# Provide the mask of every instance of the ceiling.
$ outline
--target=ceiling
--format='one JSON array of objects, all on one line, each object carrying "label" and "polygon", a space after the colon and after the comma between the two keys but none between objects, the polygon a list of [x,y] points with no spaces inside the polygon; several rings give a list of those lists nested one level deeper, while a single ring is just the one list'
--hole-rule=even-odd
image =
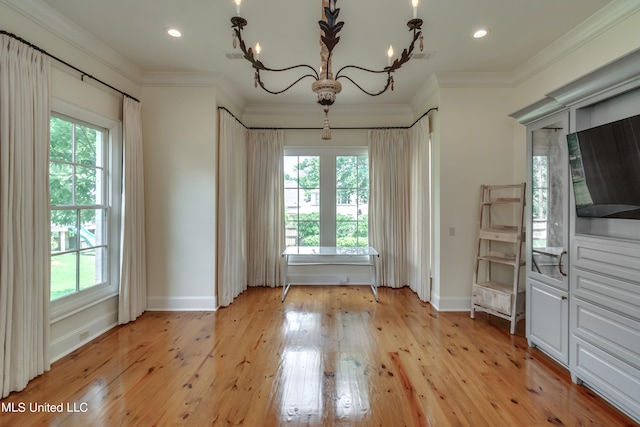
[{"label": "ceiling", "polygon": [[[395,73],[395,90],[374,98],[361,94],[351,83],[343,80],[343,90],[336,103],[353,104],[372,103],[391,104],[408,104],[432,74],[445,75],[449,73],[513,73],[548,46],[609,5],[609,9],[620,1],[604,0],[420,0],[417,16],[423,20],[425,59],[413,59]],[[233,49],[230,19],[236,13],[234,0],[41,0],[46,4],[139,67],[146,76],[158,73],[199,73],[213,76],[232,92],[244,98],[240,105],[249,105],[314,102],[316,97],[310,90],[311,80],[307,79],[283,95],[271,95],[253,87],[253,69],[245,59],[228,59],[226,55],[241,52]],[[303,63],[319,68],[319,31],[317,23],[321,13],[321,0],[243,0],[240,15],[249,21],[243,35],[249,46],[259,41],[263,50],[260,58],[269,68],[280,68]],[[387,65],[386,51],[391,43],[397,56],[412,38],[405,23],[412,18],[411,0],[338,0],[337,5],[341,10],[339,19],[345,22],[340,41],[334,51],[334,71],[344,65],[351,64],[381,70]],[[385,84],[384,75],[364,75],[360,73],[351,76],[372,92]],[[282,89],[293,81],[295,77],[264,73],[263,80],[274,89]],[[482,39],[474,39],[471,34],[480,27],[489,28],[490,34]],[[166,27],[176,27],[183,33],[180,39],[171,38],[165,32]]]}]

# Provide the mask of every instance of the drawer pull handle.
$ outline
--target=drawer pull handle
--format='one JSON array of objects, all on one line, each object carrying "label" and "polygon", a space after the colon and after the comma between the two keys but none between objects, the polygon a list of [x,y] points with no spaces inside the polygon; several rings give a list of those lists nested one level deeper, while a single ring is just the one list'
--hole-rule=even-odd
[{"label": "drawer pull handle", "polygon": [[563,271],[562,266],[562,261],[565,254],[566,256],[567,252],[568,251],[563,251],[560,255],[559,259],[558,260],[558,266],[557,264],[558,270],[562,276],[566,277],[568,275]]}]

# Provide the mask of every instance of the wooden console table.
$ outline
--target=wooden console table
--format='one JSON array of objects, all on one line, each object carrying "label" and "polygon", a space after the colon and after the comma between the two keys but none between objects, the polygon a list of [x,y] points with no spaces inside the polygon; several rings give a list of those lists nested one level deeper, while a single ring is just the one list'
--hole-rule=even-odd
[{"label": "wooden console table", "polygon": [[289,266],[333,265],[344,265],[369,266],[371,274],[370,279],[370,285],[377,303],[378,300],[377,281],[375,263],[375,257],[379,257],[379,253],[373,247],[329,247],[325,246],[315,247],[310,247],[290,246],[281,254],[285,259],[285,269],[282,296],[283,302],[291,286],[287,281]]}]

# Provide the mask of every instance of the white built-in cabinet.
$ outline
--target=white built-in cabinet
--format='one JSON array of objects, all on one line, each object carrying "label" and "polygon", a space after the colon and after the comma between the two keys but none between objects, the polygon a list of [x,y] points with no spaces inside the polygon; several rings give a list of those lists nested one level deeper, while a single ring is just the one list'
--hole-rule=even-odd
[{"label": "white built-in cabinet", "polygon": [[527,174],[526,249],[526,275],[527,315],[526,332],[529,345],[539,348],[565,366],[569,365],[569,282],[568,278],[569,264],[569,203],[570,197],[569,186],[568,153],[566,139],[569,123],[569,111],[565,110],[530,124],[527,128]]},{"label": "white built-in cabinet", "polygon": [[[577,217],[570,179],[566,139],[566,134],[640,114],[640,50],[631,53],[548,94],[542,100],[510,115],[527,126],[526,300],[526,331],[528,342],[556,360],[569,370],[572,380],[595,391],[640,424],[640,220]],[[628,185],[640,185],[639,181]]]}]

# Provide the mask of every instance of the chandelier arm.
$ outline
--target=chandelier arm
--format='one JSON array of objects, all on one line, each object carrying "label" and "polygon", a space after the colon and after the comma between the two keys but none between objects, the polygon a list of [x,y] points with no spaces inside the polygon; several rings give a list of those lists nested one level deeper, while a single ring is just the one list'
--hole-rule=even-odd
[{"label": "chandelier arm", "polygon": [[[348,65],[340,68],[336,75],[335,79],[337,80],[342,77],[347,77],[340,75],[342,71],[349,68],[353,68],[372,73],[387,73],[389,74],[397,70],[411,59],[412,53],[414,49],[416,41],[418,41],[422,33],[421,32],[419,27],[413,27],[413,38],[408,48],[404,49],[400,57],[395,59],[391,65],[381,70],[373,70],[358,66],[352,65]],[[413,22],[411,21],[406,25],[409,25]],[[354,81],[350,77],[349,80]]]},{"label": "chandelier arm", "polygon": [[365,68],[360,66],[352,65],[346,65],[339,69],[339,70],[336,74],[336,80],[342,77],[347,77],[341,75],[342,71],[346,69],[353,68],[371,73],[390,73],[390,67],[386,67],[385,69],[381,70],[373,70]]},{"label": "chandelier arm", "polygon": [[[235,35],[239,41],[239,49],[243,52],[245,60],[249,61],[256,70],[261,70],[273,72],[279,72],[291,70],[297,68],[309,68],[314,73],[313,77],[317,80],[319,79],[319,74],[315,68],[306,64],[301,64],[280,69],[274,69],[266,66],[259,60],[255,57],[252,47],[247,48],[241,33],[242,28],[246,25],[246,19],[243,24],[241,21],[237,21],[232,18],[233,28]],[[240,17],[233,17],[237,19]]]},{"label": "chandelier arm", "polygon": [[[303,76],[302,76],[296,80],[284,89],[279,91],[273,91],[265,87],[265,86],[260,77],[260,75],[258,71],[256,73],[256,80],[262,89],[271,94],[277,95],[285,92],[307,77],[310,77],[314,79],[314,80],[318,80],[317,77],[311,74],[307,74]],[[273,70],[269,70],[267,71],[271,71]]]},{"label": "chandelier arm", "polygon": [[[339,78],[344,78],[348,80],[364,93],[370,96],[376,96],[380,95],[388,90],[389,86],[391,86],[392,82],[392,77],[390,73],[389,72],[386,84],[382,90],[376,93],[370,92],[366,90],[363,88],[351,78],[350,77],[345,75],[339,76],[336,80]],[[359,68],[361,67],[352,66],[355,68]],[[381,72],[385,72],[383,71],[377,71],[377,73]],[[363,70],[367,71],[371,71],[369,70],[363,69]]]}]

